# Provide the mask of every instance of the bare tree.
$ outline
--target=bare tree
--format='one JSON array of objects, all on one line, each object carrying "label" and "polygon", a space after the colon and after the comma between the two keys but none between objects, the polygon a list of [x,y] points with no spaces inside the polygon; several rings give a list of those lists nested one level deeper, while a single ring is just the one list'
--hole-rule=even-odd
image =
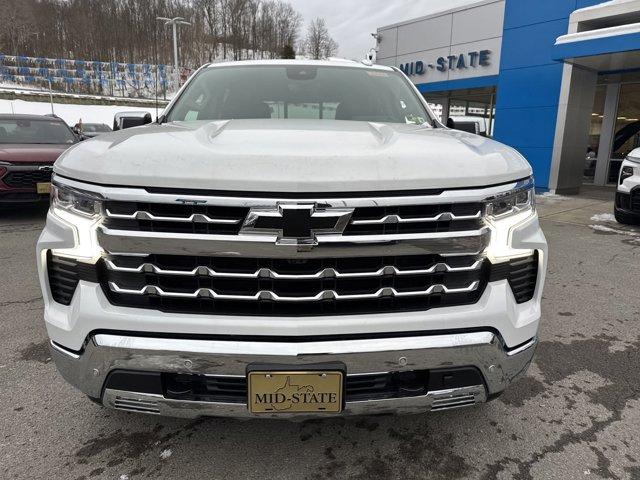
[{"label": "bare tree", "polygon": [[171,17],[182,16],[192,24],[188,27],[180,29],[180,57],[182,66],[195,67],[205,62],[232,59],[279,57],[285,45],[296,45],[302,20],[299,13],[289,4],[280,0],[0,0],[0,53],[35,57],[66,58],[134,63],[155,63],[156,49],[159,63],[173,64],[171,32],[156,21],[157,16]]},{"label": "bare tree", "polygon": [[324,18],[319,17],[313,20],[309,25],[306,36],[303,43],[302,48],[306,55],[314,59],[321,59],[333,56],[337,53],[339,47],[337,43],[329,34]]}]

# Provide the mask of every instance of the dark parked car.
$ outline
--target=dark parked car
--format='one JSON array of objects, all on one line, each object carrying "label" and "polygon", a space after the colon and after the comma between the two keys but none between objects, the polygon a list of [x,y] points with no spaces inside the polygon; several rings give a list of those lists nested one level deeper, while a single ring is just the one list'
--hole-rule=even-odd
[{"label": "dark parked car", "polygon": [[25,202],[48,201],[53,164],[60,154],[80,140],[62,119],[52,116],[5,114],[0,114],[0,204]]},{"label": "dark parked car", "polygon": [[99,135],[103,133],[112,132],[111,128],[107,125],[102,123],[82,123],[81,125],[77,123],[74,129],[75,131],[83,136],[88,138],[92,138]]}]

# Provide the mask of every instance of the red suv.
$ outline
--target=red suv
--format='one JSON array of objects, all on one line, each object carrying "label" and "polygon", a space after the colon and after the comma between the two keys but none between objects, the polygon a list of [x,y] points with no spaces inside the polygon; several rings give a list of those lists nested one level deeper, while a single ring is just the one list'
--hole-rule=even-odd
[{"label": "red suv", "polygon": [[5,114],[0,114],[0,204],[25,202],[48,201],[53,164],[62,152],[80,140],[62,119],[52,116]]}]

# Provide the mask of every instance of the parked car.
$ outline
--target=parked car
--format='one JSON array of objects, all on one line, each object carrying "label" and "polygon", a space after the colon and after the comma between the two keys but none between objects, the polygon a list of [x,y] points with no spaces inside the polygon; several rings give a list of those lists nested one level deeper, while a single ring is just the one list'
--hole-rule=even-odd
[{"label": "parked car", "polygon": [[27,202],[48,201],[53,164],[58,157],[67,149],[80,140],[63,120],[57,117],[49,116],[9,114],[0,114],[0,204]]},{"label": "parked car", "polygon": [[428,411],[467,406],[493,399],[526,371],[536,348],[548,248],[536,214],[531,167],[516,150],[486,138],[447,129],[438,122],[421,95],[399,69],[347,61],[292,61],[278,60],[206,65],[189,79],[154,125],[145,114],[122,114],[116,125],[145,125],[120,131],[69,150],[56,162],[51,209],[37,246],[39,274],[52,355],[62,376],[98,403],[122,410],[176,416],[294,416]]},{"label": "parked car", "polygon": [[620,223],[625,224],[640,224],[640,148],[636,148],[630,152],[626,159],[622,162],[619,174],[619,178],[616,195],[614,212],[616,220]]},{"label": "parked car", "polygon": [[76,125],[73,130],[87,138],[93,138],[99,135],[104,133],[111,132],[111,128],[107,125],[102,123],[81,123]]},{"label": "parked car", "polygon": [[447,127],[450,128],[467,132],[482,136],[491,136],[488,130],[488,122],[486,118],[477,116],[453,116],[448,118],[447,123]]}]

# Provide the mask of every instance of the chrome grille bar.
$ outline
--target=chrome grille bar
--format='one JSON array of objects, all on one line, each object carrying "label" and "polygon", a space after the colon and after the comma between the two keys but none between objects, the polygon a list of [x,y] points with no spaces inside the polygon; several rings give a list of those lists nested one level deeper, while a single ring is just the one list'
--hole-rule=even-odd
[{"label": "chrome grille bar", "polygon": [[416,217],[404,218],[401,216],[393,214],[387,215],[377,219],[350,220],[352,225],[368,225],[391,224],[427,223],[429,222],[448,221],[474,220],[481,218],[483,212],[479,211],[475,214],[471,215],[456,215],[450,212],[443,212],[431,217]]},{"label": "chrome grille bar", "polygon": [[318,246],[309,247],[304,245],[276,245],[277,235],[228,235],[206,234],[179,234],[160,232],[118,230],[100,226],[97,233],[99,244],[110,254],[169,254],[201,256],[222,256],[227,257],[244,256],[268,258],[309,258],[387,256],[432,254],[451,255],[474,255],[481,254],[489,244],[491,233],[489,228],[485,226],[477,230],[455,232],[373,235],[323,235],[317,237]]},{"label": "chrome grille bar", "polygon": [[193,223],[225,224],[230,225],[238,224],[244,219],[230,219],[212,218],[204,214],[195,213],[188,217],[158,216],[145,211],[137,211],[131,214],[121,214],[110,212],[110,210],[106,208],[106,217],[116,219],[138,220],[159,221],[170,222]]},{"label": "chrome grille bar", "polygon": [[445,285],[435,284],[424,290],[398,292],[395,288],[389,287],[381,288],[375,292],[362,294],[340,294],[333,290],[324,290],[312,296],[281,296],[271,291],[263,290],[251,295],[239,295],[221,294],[209,288],[200,288],[192,292],[180,292],[166,291],[157,286],[147,285],[139,289],[120,288],[115,282],[109,282],[109,287],[114,293],[134,295],[156,295],[163,297],[183,298],[187,299],[208,298],[223,300],[257,301],[266,300],[277,302],[313,302],[325,300],[359,300],[376,299],[386,297],[411,297],[428,296],[434,294],[468,293],[476,290],[481,282],[475,281],[466,287],[456,288],[449,288]]},{"label": "chrome grille bar", "polygon": [[437,272],[460,272],[473,271],[479,269],[483,263],[481,259],[468,266],[452,267],[443,262],[437,263],[426,269],[401,270],[394,266],[385,266],[375,271],[363,272],[341,272],[333,268],[325,268],[313,274],[282,274],[268,268],[261,268],[252,273],[220,272],[206,266],[198,266],[190,270],[173,270],[161,268],[151,263],[144,263],[136,267],[125,267],[119,266],[109,259],[104,259],[108,269],[114,271],[132,273],[153,273],[161,275],[190,276],[204,276],[218,278],[265,278],[285,280],[298,280],[332,278],[354,278],[377,277],[388,275],[395,275],[399,276],[431,274]]}]

